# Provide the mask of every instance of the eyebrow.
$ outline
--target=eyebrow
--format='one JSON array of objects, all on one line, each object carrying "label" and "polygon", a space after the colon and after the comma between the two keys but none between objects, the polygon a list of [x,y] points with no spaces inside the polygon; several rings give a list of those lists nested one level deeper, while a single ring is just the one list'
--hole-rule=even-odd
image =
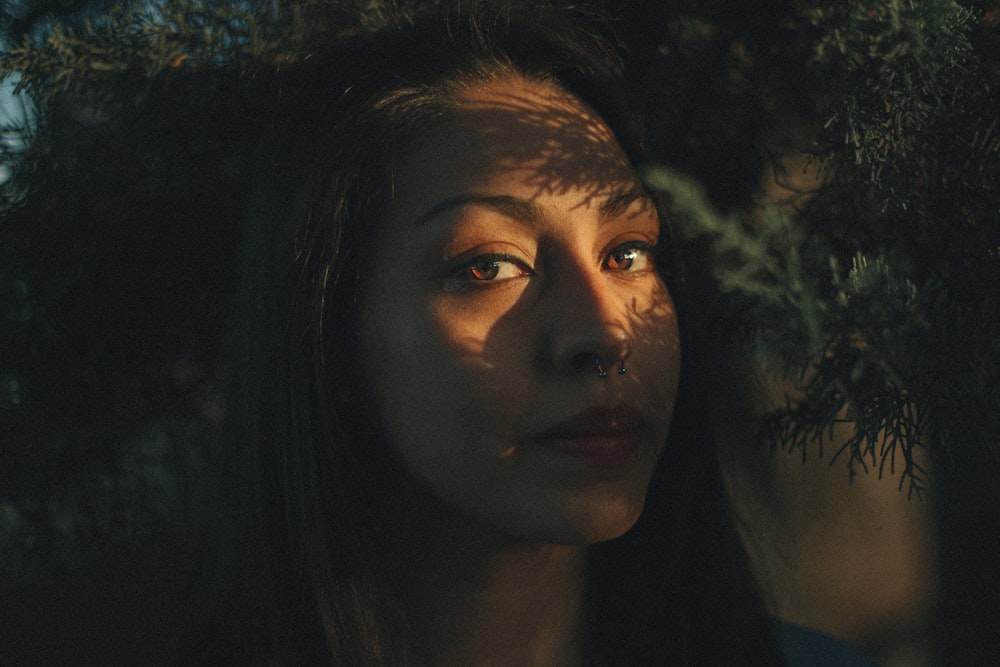
[{"label": "eyebrow", "polygon": [[[506,216],[533,226],[538,226],[545,216],[544,209],[533,201],[508,195],[465,194],[445,199],[419,215],[412,224],[416,227],[422,226],[452,210],[469,205],[477,205],[492,209]],[[636,201],[646,200],[652,203],[652,198],[645,190],[635,187],[627,190],[616,192],[603,201],[600,206],[600,216],[602,220],[610,219],[620,214]]]},{"label": "eyebrow", "polygon": [[417,217],[414,221],[414,227],[420,227],[452,210],[469,205],[480,205],[497,211],[511,218],[529,223],[537,226],[544,216],[542,209],[535,202],[507,195],[491,195],[469,194],[449,198],[440,202]]},{"label": "eyebrow", "polygon": [[653,198],[648,192],[637,186],[625,190],[617,192],[608,197],[600,206],[600,214],[603,219],[607,219],[612,218],[624,212],[630,206],[637,201],[645,201],[648,205],[653,205]]}]

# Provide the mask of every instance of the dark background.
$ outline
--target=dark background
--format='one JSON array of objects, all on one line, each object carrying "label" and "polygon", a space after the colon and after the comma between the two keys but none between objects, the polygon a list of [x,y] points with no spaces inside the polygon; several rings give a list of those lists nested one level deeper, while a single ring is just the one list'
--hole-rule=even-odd
[{"label": "dark background", "polygon": [[[14,175],[0,187],[0,581],[0,662],[7,664],[138,664],[155,662],[200,563],[201,533],[212,503],[211,477],[225,415],[227,318],[236,285],[241,228],[258,164],[245,139],[255,131],[254,82],[224,69],[187,70],[183,65],[149,77],[126,71],[113,86],[80,79],[82,89],[46,97],[35,128],[0,118],[0,130],[30,134],[31,150],[0,141],[0,160]],[[972,59],[941,44],[905,41],[919,62],[963,61],[930,82],[921,122],[934,133],[881,130],[880,109],[905,107],[912,96],[901,80],[879,81],[857,63],[876,60],[863,38],[843,55],[816,61],[816,49],[831,29],[805,19],[814,3],[772,0],[757,2],[676,2],[611,3],[627,46],[632,83],[646,117],[656,162],[682,169],[704,183],[712,203],[724,212],[751,208],[762,171],[782,152],[811,151],[827,156],[839,169],[810,232],[828,244],[833,254],[848,256],[857,248],[893,248],[909,274],[947,287],[938,321],[953,323],[933,362],[920,369],[940,423],[932,452],[943,587],[936,625],[944,664],[992,664],[999,656],[1000,607],[995,555],[1000,552],[996,446],[997,344],[998,164],[998,45],[996,3],[970,1]],[[21,43],[22,33],[39,43],[58,24],[78,26],[107,15],[112,2],[34,2],[0,1],[0,17],[8,47]],[[844,138],[850,111],[878,131],[864,141],[880,150],[865,152]],[[937,91],[965,91],[958,103],[943,104]],[[934,26],[936,1],[914,8]],[[857,3],[876,14],[900,3]],[[982,396],[955,406],[950,396]]]}]

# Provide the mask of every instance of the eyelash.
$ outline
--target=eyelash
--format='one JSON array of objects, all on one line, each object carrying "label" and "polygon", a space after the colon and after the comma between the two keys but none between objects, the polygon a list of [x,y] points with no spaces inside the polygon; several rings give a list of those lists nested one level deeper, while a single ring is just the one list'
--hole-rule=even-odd
[{"label": "eyelash", "polygon": [[[533,270],[516,256],[502,253],[492,253],[477,256],[460,266],[447,280],[447,286],[453,290],[480,286],[497,280],[503,263],[517,267],[518,274],[498,279],[501,281],[533,274]],[[652,270],[654,263],[655,245],[644,241],[630,241],[618,245],[609,252],[602,263],[602,268],[615,271],[640,273]],[[644,257],[648,265],[637,269],[631,268],[640,257]],[[629,264],[622,268],[616,268],[609,265],[611,261]]]},{"label": "eyelash", "polygon": [[[495,280],[502,264],[509,264],[519,267],[520,275],[524,275],[532,273],[525,263],[516,257],[511,255],[499,253],[494,253],[476,257],[461,267],[455,276],[460,277],[463,273],[471,282],[487,282]],[[476,275],[477,271],[485,273],[492,271],[491,277],[480,277]]]},{"label": "eyelash", "polygon": [[[602,265],[605,268],[628,272],[633,271],[638,273],[652,270],[655,263],[655,245],[644,241],[630,241],[618,245],[611,251],[605,259]],[[628,260],[628,266],[624,268],[614,269],[608,265],[610,260],[621,257],[615,261],[619,261]],[[645,256],[647,266],[637,269],[632,269],[635,261],[640,254]],[[626,253],[632,256],[625,257]]]},{"label": "eyelash", "polygon": [[[500,271],[501,264],[509,264],[518,268],[518,275],[501,278],[501,281],[512,278],[533,274],[532,270],[519,258],[510,254],[498,253],[491,253],[477,256],[464,263],[446,279],[446,288],[450,291],[457,291],[465,289],[472,289],[484,287],[488,283],[495,281]],[[493,273],[488,277],[478,277],[476,272]]]}]

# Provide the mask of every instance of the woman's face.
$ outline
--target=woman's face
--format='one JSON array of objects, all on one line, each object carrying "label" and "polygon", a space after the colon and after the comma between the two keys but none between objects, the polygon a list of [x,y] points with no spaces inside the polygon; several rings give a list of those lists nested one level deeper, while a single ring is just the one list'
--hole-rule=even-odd
[{"label": "woman's face", "polygon": [[581,544],[614,538],[630,528],[642,509],[650,478],[667,436],[678,381],[679,351],[676,315],[670,294],[653,266],[661,222],[616,140],[602,120],[582,102],[557,87],[512,76],[465,89],[448,119],[424,134],[397,164],[392,201],[366,288],[359,332],[360,367],[390,449],[405,471],[445,504],[514,538],[539,542]]}]

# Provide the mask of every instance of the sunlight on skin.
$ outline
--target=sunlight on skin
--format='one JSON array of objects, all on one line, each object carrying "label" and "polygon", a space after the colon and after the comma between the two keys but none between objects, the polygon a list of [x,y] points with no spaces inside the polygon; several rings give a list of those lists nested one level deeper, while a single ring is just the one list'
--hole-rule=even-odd
[{"label": "sunlight on skin", "polygon": [[[584,663],[588,644],[585,576],[588,544],[620,536],[634,524],[644,506],[648,483],[666,442],[677,387],[680,357],[676,315],[670,293],[655,268],[654,251],[660,236],[659,216],[610,130],[592,110],[557,88],[511,76],[467,87],[449,113],[397,156],[390,207],[364,294],[358,343],[367,386],[395,462],[380,478],[382,507],[390,538],[382,556],[400,579],[427,664],[571,665]],[[596,456],[573,453],[578,440],[598,443]],[[566,423],[585,429],[587,436],[565,435]],[[596,357],[609,365],[608,377],[598,377]],[[628,367],[624,375],[615,372],[621,359]]]},{"label": "sunlight on skin", "polygon": [[511,179],[520,179],[519,188],[526,199],[533,199],[547,195],[577,195],[579,200],[575,206],[588,206],[596,200],[637,185],[632,168],[607,125],[593,111],[580,107],[576,100],[555,89],[520,89],[507,87],[477,92],[475,97],[467,96],[450,119],[453,137],[465,133],[479,138],[477,160],[482,165],[489,164],[495,172],[508,171]]},{"label": "sunlight on skin", "polygon": [[[631,527],[643,507],[647,484],[667,436],[678,376],[679,352],[676,318],[670,294],[651,266],[634,272],[603,269],[610,253],[624,244],[655,247],[660,231],[658,217],[618,143],[598,115],[554,87],[510,78],[466,91],[455,111],[411,146],[396,170],[393,201],[373,283],[368,292],[363,340],[375,396],[385,397],[382,413],[388,415],[387,434],[412,472],[437,493],[514,532],[548,541],[587,542],[615,537]],[[591,407],[622,405],[643,415],[642,445],[625,465],[596,468],[533,443],[537,435]],[[501,257],[502,278],[486,285],[467,281],[468,263],[481,256]],[[614,366],[624,355],[629,373],[599,379],[593,365],[598,353]],[[636,256],[644,268],[646,250]]]}]

